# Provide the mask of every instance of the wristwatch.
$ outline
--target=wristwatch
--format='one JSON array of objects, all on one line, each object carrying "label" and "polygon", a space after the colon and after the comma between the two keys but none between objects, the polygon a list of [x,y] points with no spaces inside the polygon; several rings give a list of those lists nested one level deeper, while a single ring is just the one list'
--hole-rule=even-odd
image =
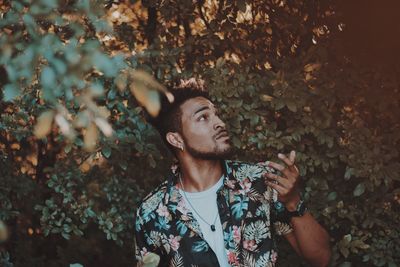
[{"label": "wristwatch", "polygon": [[277,210],[278,214],[285,217],[291,219],[289,218],[296,217],[300,217],[304,215],[304,214],[307,210],[307,208],[303,200],[300,200],[296,207],[296,210],[294,211],[289,211],[282,202],[278,201],[274,202],[275,209]]}]

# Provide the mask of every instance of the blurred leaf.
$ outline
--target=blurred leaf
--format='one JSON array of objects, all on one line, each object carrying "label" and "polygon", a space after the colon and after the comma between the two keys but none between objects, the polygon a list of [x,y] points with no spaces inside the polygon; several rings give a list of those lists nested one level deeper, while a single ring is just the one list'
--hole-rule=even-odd
[{"label": "blurred leaf", "polygon": [[55,73],[52,68],[48,67],[46,67],[42,70],[41,77],[41,82],[43,87],[54,87],[55,85],[56,77]]},{"label": "blurred leaf", "polygon": [[97,53],[93,55],[93,59],[94,65],[99,71],[103,72],[106,77],[112,77],[116,75],[118,70],[115,67],[112,60],[108,57],[106,55],[99,53]]},{"label": "blurred leaf", "polygon": [[8,239],[8,231],[5,223],[1,220],[0,221],[0,244],[4,242]]},{"label": "blurred leaf", "polygon": [[353,194],[354,196],[358,196],[362,195],[365,191],[365,187],[364,183],[361,183],[357,185],[353,192]]},{"label": "blurred leaf", "polygon": [[50,132],[51,130],[54,117],[54,111],[51,110],[43,112],[40,116],[39,116],[36,124],[34,128],[34,135],[39,139],[46,137]]},{"label": "blurred leaf", "polygon": [[98,127],[103,133],[106,137],[111,137],[113,133],[113,130],[110,124],[105,119],[98,117],[99,118],[95,118],[95,123]]},{"label": "blurred leaf", "polygon": [[290,99],[286,101],[286,104],[289,110],[293,112],[297,112],[297,108],[296,103],[292,100]]},{"label": "blurred leaf", "polygon": [[78,128],[84,128],[88,127],[90,120],[88,111],[83,111],[78,113],[74,121],[74,126]]},{"label": "blurred leaf", "polygon": [[304,71],[307,72],[311,72],[315,70],[319,70],[321,66],[321,64],[317,63],[311,63],[304,66]]},{"label": "blurred leaf", "polygon": [[96,146],[98,138],[98,132],[96,124],[92,123],[90,123],[84,134],[84,149],[90,152],[94,150]]},{"label": "blurred leaf", "polygon": [[143,105],[149,113],[151,115],[155,117],[157,116],[160,110],[161,106],[160,101],[160,97],[158,91],[151,89],[145,85],[142,81],[138,80],[134,80],[130,87],[132,93],[141,105]]},{"label": "blurred leaf", "polygon": [[75,132],[66,118],[62,115],[58,113],[59,114],[56,114],[54,118],[61,131],[62,134],[71,139],[73,139],[75,136]]},{"label": "blurred leaf", "polygon": [[350,179],[353,173],[353,169],[348,167],[346,167],[345,175],[344,176],[346,180]]},{"label": "blurred leaf", "polygon": [[11,101],[16,98],[19,94],[20,93],[16,86],[13,84],[8,84],[4,86],[4,92],[3,90],[4,97],[3,95],[3,100],[7,102],[7,101]]},{"label": "blurred leaf", "polygon": [[269,95],[263,94],[259,97],[261,97],[261,100],[268,102],[272,101],[273,99],[273,97]]}]

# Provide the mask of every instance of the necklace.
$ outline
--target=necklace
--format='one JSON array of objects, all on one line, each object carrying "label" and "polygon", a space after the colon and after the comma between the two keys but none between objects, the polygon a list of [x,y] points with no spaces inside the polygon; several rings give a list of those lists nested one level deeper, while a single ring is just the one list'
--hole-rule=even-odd
[{"label": "necklace", "polygon": [[192,209],[198,216],[198,217],[208,225],[210,226],[211,230],[212,231],[214,232],[216,230],[215,225],[216,220],[218,216],[218,209],[216,215],[214,219],[213,224],[208,223],[196,210],[190,202],[188,197],[187,196],[185,192],[185,190],[183,186],[182,180],[180,174],[179,176],[180,184],[182,188],[183,193],[188,203]]}]

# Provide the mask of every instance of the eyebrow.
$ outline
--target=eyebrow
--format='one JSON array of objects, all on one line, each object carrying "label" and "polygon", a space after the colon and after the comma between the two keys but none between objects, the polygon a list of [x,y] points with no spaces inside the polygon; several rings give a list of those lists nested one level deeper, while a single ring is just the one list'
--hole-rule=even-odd
[{"label": "eyebrow", "polygon": [[198,113],[205,110],[210,109],[210,107],[208,106],[204,106],[200,108],[194,112],[193,116],[194,116]]}]

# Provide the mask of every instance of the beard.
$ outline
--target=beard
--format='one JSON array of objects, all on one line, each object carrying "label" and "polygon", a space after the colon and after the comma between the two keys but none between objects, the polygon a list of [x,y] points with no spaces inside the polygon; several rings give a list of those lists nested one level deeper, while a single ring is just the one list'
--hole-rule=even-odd
[{"label": "beard", "polygon": [[223,160],[228,158],[232,156],[233,152],[233,149],[231,143],[230,145],[230,142],[228,147],[224,149],[219,148],[217,144],[215,144],[213,151],[201,151],[189,145],[189,142],[186,142],[185,148],[186,150],[192,157],[205,160]]}]

